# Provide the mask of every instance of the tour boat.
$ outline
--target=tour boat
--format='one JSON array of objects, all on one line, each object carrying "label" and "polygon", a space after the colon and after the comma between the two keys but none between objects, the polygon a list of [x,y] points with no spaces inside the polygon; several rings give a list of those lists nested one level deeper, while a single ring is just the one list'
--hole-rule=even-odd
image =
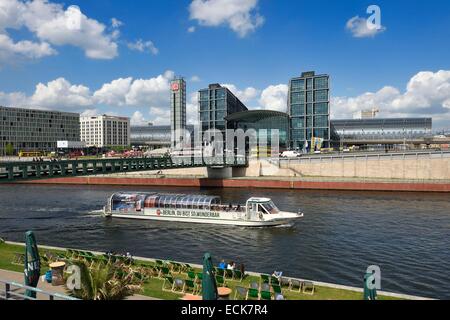
[{"label": "tour boat", "polygon": [[245,205],[222,204],[219,196],[199,195],[174,194],[156,193],[130,193],[120,192],[112,195],[103,210],[104,217],[138,219],[179,222],[229,225],[251,227],[268,227],[288,224],[299,218],[303,217],[303,212],[296,213],[280,211],[270,198],[259,198],[253,197],[247,200]]}]

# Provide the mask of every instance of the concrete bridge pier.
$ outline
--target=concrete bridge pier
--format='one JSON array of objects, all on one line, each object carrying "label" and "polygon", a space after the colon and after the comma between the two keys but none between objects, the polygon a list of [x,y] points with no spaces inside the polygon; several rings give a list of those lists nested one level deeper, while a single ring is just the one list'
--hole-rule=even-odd
[{"label": "concrete bridge pier", "polygon": [[207,177],[210,179],[228,179],[233,177],[233,168],[231,167],[207,167]]}]

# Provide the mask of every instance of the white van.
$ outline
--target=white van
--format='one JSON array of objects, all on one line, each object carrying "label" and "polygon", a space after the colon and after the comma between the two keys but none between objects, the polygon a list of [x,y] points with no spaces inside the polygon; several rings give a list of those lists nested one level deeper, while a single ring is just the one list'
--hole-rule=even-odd
[{"label": "white van", "polygon": [[296,151],[284,151],[284,152],[280,154],[280,158],[290,158],[301,157],[301,153],[300,153]]}]

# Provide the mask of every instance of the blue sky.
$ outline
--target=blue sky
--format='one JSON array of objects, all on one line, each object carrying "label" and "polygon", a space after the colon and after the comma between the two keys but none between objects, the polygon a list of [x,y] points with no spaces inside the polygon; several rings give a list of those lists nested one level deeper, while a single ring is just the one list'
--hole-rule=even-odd
[{"label": "blue sky", "polygon": [[[436,128],[450,128],[450,1],[370,1],[348,0],[344,1],[232,0],[135,0],[127,2],[118,0],[34,1],[34,6],[21,0],[0,0],[0,104],[94,113],[108,113],[132,116],[135,123],[148,121],[165,122],[169,113],[167,83],[174,74],[183,76],[188,80],[190,122],[195,121],[196,111],[195,92],[213,82],[227,84],[249,107],[285,110],[286,88],[289,78],[309,70],[330,74],[332,81],[332,115],[337,118],[346,118],[359,109],[375,107],[381,109],[381,116],[434,116]],[[66,17],[69,5],[79,6],[83,19],[81,30],[65,30],[60,17]],[[377,4],[381,11],[381,29],[371,32],[364,29],[368,5]],[[113,26],[111,18],[121,22]]]}]

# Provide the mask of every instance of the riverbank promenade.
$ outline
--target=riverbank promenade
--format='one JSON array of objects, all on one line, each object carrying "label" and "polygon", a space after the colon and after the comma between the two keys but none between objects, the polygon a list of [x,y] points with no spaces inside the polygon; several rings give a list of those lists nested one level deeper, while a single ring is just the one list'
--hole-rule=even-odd
[{"label": "riverbank promenade", "polygon": [[[225,271],[223,275],[218,276],[217,280],[219,286],[230,289],[229,299],[240,300],[245,300],[249,298],[248,292],[258,292],[254,298],[259,301],[263,296],[262,292],[268,292],[268,299],[273,299],[281,294],[284,300],[363,300],[363,288],[359,288],[302,279],[290,278],[287,274],[280,283],[269,275],[247,271],[239,276],[234,272],[230,274]],[[202,266],[197,264],[190,264],[168,260],[162,260],[140,257],[134,257],[134,263],[128,266],[129,274],[140,275],[142,289],[140,293],[129,298],[131,300],[181,300],[188,294],[201,295],[201,282]],[[22,266],[17,262],[17,258],[24,250],[23,244],[10,242],[0,243],[0,280],[23,283]],[[75,255],[88,257],[91,264],[99,263],[99,267],[104,261],[104,253],[91,251],[85,251],[45,246],[39,246],[41,259],[47,261],[48,257],[53,257],[57,260],[70,260],[69,255]],[[428,298],[385,292],[378,292],[378,300],[425,300]],[[58,293],[67,294],[64,286],[55,287],[40,281],[39,288],[46,291]],[[177,291],[173,283],[184,283],[183,288]],[[42,274],[48,270],[48,261],[42,264]],[[187,290],[185,284],[193,284],[192,290]]]}]

